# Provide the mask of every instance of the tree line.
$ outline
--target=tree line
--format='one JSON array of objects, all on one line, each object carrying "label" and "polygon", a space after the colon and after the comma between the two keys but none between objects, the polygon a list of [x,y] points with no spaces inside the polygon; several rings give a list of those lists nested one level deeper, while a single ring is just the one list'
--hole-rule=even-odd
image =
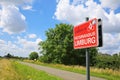
[{"label": "tree line", "polygon": [[[41,56],[39,56],[37,52],[32,52],[29,54],[29,59],[34,60],[38,60],[37,59],[41,61],[41,62],[48,63],[53,63],[69,65],[78,65],[85,66],[86,64],[86,58],[85,49],[74,49],[73,46],[73,25],[66,24],[60,23],[62,24],[57,24],[55,28],[51,28],[49,29],[45,32],[46,34],[46,40],[39,43],[39,47],[40,53]],[[93,48],[89,48],[88,50],[90,55],[90,66],[101,68],[102,68],[106,69],[104,68],[116,69],[120,69],[120,53],[116,54],[118,53],[112,55],[108,54],[104,54],[100,52],[97,52],[100,50],[96,47]],[[12,55],[9,52],[8,54],[4,56],[4,58],[8,58],[8,59],[10,58],[19,59],[23,60],[21,59],[28,59],[28,58],[25,58]]]},{"label": "tree line", "polygon": [[[46,63],[56,63],[68,65],[81,65],[85,66],[86,61],[85,56],[86,58],[85,53],[85,49],[73,49],[73,25],[66,24],[60,23],[62,24],[57,24],[55,28],[51,28],[46,31],[45,34],[46,32],[46,38],[47,36],[46,40],[40,43],[39,44],[40,48],[39,46],[40,51],[41,49],[40,54],[43,56],[40,56],[39,60]],[[120,55],[116,54],[111,56],[112,55],[106,54],[98,53],[98,48],[96,47],[94,48],[89,48],[90,60],[90,65],[93,66],[101,68],[105,68],[120,69]]]},{"label": "tree line", "polygon": [[106,69],[104,68],[114,69],[112,70],[116,69],[120,69],[120,53],[118,54],[114,54],[112,55],[108,54],[98,53],[96,57],[95,66],[96,67],[103,68]]},{"label": "tree line", "polygon": [[10,53],[7,53],[7,54],[2,57],[2,55],[0,58],[3,58],[12,59],[10,58],[15,59],[19,59],[20,60],[27,59],[27,57],[23,57],[15,56]]}]

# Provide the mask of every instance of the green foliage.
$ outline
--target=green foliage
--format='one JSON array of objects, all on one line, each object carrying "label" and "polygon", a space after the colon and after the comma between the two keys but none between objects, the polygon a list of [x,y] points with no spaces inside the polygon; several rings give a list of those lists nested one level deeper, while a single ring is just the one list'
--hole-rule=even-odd
[{"label": "green foliage", "polygon": [[[25,65],[23,65],[17,62],[12,62],[14,68],[16,70],[20,77],[22,77],[22,79],[19,79],[19,80],[63,80],[61,78],[51,75],[43,71],[37,70],[31,67]],[[17,80],[18,80],[18,79]]]},{"label": "green foliage", "polygon": [[[85,53],[85,49],[76,49],[78,50],[73,49],[73,26],[68,24],[57,24],[55,28],[51,28],[47,31],[46,32],[47,39],[41,43],[39,44],[42,49],[41,54],[40,60],[47,63],[58,63],[70,65],[83,65],[85,66],[86,61],[85,57],[86,57]],[[98,49],[96,48],[90,48],[88,49],[90,56],[90,64],[91,66],[95,66],[101,68],[107,68],[116,69],[120,69],[120,52],[119,55],[117,54],[112,55],[112,56],[107,54],[103,54],[99,53],[98,55]]]},{"label": "green foliage", "polygon": [[39,57],[37,52],[31,52],[29,56],[29,59],[34,60],[34,59],[38,59],[38,57]]},{"label": "green foliage", "polygon": [[112,55],[99,53],[96,58],[96,65],[95,66],[100,68],[104,68],[105,70],[105,68],[116,69],[120,69],[120,55],[116,54]]},{"label": "green foliage", "polygon": [[[40,58],[41,61],[49,63],[57,63],[74,65],[76,64],[85,65],[85,49],[79,49],[77,50],[73,49],[73,26],[68,24],[57,24],[55,28],[51,28],[47,31],[46,32],[47,39],[39,44],[42,49],[41,54],[43,55]],[[95,59],[94,57],[95,57],[97,53],[97,49],[95,48],[91,48],[90,50],[89,48],[91,60],[91,64],[92,66]]]},{"label": "green foliage", "polygon": [[[106,80],[119,80],[120,78],[120,73],[119,75],[120,70],[114,70],[106,68],[107,69],[103,69],[92,67],[90,69],[90,75],[92,76],[104,78]],[[37,64],[44,66],[52,67],[55,68],[68,71],[77,73],[84,74],[85,76],[86,72],[86,67],[77,65],[69,65],[71,66],[60,64],[51,64],[43,63],[38,61],[34,61],[26,60],[26,62],[29,62]]]},{"label": "green foliage", "polygon": [[14,56],[9,53],[3,57],[8,58],[14,58],[12,57]]},{"label": "green foliage", "polygon": [[8,54],[3,57],[3,58],[14,59],[19,59],[20,60],[27,59],[27,57],[22,57],[11,55],[9,52]]}]

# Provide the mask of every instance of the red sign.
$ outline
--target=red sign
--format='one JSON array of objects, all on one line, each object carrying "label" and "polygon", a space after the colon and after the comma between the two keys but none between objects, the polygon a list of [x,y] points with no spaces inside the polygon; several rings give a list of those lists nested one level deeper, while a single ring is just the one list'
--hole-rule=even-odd
[{"label": "red sign", "polygon": [[97,27],[98,23],[98,22],[96,18],[93,19],[79,25],[75,26],[73,31],[74,35],[74,49],[86,48],[93,47],[97,47],[98,45],[99,40],[98,39],[98,25]]}]

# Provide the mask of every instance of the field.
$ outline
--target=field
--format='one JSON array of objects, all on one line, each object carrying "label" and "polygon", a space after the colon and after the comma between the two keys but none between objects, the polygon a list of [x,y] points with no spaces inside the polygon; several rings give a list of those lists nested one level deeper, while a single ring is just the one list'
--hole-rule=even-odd
[{"label": "field", "polygon": [[[0,80],[62,80],[62,79],[52,75],[48,74],[47,73],[43,71],[39,71],[35,69],[25,65],[19,63],[18,61],[5,59],[0,59]],[[120,70],[116,71],[111,69],[105,69],[91,68],[91,76],[101,77],[106,79],[109,80],[119,80],[120,78]],[[69,71],[78,73],[82,74],[86,74],[86,68],[82,66],[69,66],[58,64],[48,64],[42,63],[38,61],[32,61],[28,60],[25,62],[30,62],[41,65],[46,66],[52,67],[60,69]]]},{"label": "field", "polygon": [[5,59],[1,59],[0,62],[0,79],[3,80],[22,80],[22,77],[20,76],[19,75],[12,66],[11,62]]},{"label": "field", "polygon": [[[91,73],[90,71],[91,76],[94,76],[103,78],[109,80],[120,80],[120,70],[104,69],[102,69],[94,68],[92,68],[94,67],[90,68]],[[34,61],[26,60],[24,61],[29,62],[41,65],[46,66],[52,67],[60,69],[69,71],[82,74],[86,74],[86,68],[82,66],[71,66],[73,65],[69,66],[68,66],[60,64],[48,64],[42,63],[38,61]]]},{"label": "field", "polygon": [[30,67],[29,67],[25,65],[23,65],[13,60],[1,59],[0,62],[0,80],[62,80],[62,79],[52,75],[48,74],[47,73],[43,71],[39,71]]}]

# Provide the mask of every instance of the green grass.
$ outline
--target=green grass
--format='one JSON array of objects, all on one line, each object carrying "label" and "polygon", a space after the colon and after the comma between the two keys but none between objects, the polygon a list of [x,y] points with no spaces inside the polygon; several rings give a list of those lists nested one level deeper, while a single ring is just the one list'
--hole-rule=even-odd
[{"label": "green grass", "polygon": [[12,64],[17,73],[21,75],[19,76],[22,76],[22,80],[63,80],[61,78],[51,75],[43,71],[40,71],[28,66],[21,64],[17,62],[12,62]]},{"label": "green grass", "polygon": [[0,80],[24,80],[24,78],[20,76],[19,75],[15,70],[12,65],[10,60],[6,59],[1,59],[0,62]]},{"label": "green grass", "polygon": [[[90,74],[92,76],[103,78],[109,80],[120,80],[120,70],[116,71],[109,69],[103,69],[95,68],[91,68],[90,71],[91,71]],[[47,66],[55,68],[64,70],[73,72],[81,74],[84,74],[85,76],[86,72],[86,68],[82,66],[68,66],[60,64],[50,64],[42,63],[38,61],[28,61],[26,62],[30,62],[44,66]]]}]

